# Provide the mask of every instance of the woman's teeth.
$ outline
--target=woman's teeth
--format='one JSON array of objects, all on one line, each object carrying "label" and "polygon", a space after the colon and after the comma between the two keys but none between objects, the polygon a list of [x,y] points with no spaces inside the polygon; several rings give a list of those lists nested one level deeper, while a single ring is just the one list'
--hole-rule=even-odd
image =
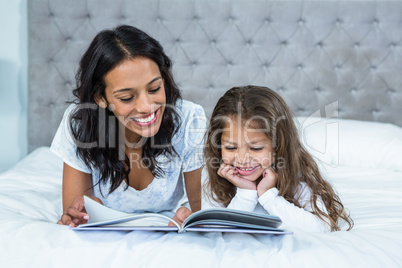
[{"label": "woman's teeth", "polygon": [[156,112],[153,113],[149,116],[145,118],[134,118],[135,121],[142,123],[147,123],[151,121],[153,119],[154,119]]}]

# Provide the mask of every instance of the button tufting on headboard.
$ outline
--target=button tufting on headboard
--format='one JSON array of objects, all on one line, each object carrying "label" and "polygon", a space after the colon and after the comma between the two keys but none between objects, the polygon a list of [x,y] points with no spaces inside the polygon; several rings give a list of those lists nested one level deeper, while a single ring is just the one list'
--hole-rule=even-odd
[{"label": "button tufting on headboard", "polygon": [[125,23],[136,26],[159,40],[174,63],[173,73],[184,97],[203,105],[208,116],[220,96],[231,87],[249,84],[265,85],[279,91],[297,115],[308,116],[336,102],[339,107],[335,115],[345,118],[391,122],[402,126],[402,47],[402,1],[339,1],[221,0],[127,0],[113,1],[79,0],[62,1],[44,0],[29,0],[28,5],[29,45],[29,150],[44,145],[49,145],[60,121],[68,101],[72,100],[72,90],[75,86],[75,75],[80,57],[92,39],[99,30]]}]

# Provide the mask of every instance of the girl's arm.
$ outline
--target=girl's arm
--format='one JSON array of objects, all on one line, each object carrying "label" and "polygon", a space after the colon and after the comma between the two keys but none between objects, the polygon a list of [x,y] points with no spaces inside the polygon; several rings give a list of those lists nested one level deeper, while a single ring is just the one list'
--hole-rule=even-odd
[{"label": "girl's arm", "polygon": [[[73,168],[65,163],[64,162],[63,169],[63,183],[62,187],[63,197],[63,213],[60,220],[59,219],[58,224],[70,225],[73,227],[83,223],[86,223],[90,216],[85,212],[83,195],[92,196],[92,179],[91,174],[85,173]],[[102,204],[102,202],[98,198],[92,197],[92,198]]]},{"label": "girl's arm", "polygon": [[201,177],[202,167],[198,169],[193,171],[188,172],[184,172],[185,186],[187,195],[192,212],[195,212],[201,209]]},{"label": "girl's arm", "polygon": [[236,172],[234,167],[228,164],[222,163],[219,168],[217,172],[218,175],[226,179],[236,187],[236,195],[232,199],[227,207],[227,208],[232,209],[247,211],[253,211],[257,203],[257,199],[258,197],[255,183],[247,180],[238,176]]},{"label": "girl's arm", "polygon": [[258,203],[258,199],[257,190],[254,190],[237,188],[237,190],[236,194],[231,201],[227,207],[227,208],[239,210],[252,212],[255,208],[257,203]]},{"label": "girl's arm", "polygon": [[[330,231],[330,228],[328,224],[315,215],[311,213],[313,211],[310,205],[311,192],[305,183],[299,185],[300,194],[296,197],[301,207],[296,206],[292,203],[288,202],[284,197],[278,195],[278,190],[275,186],[277,183],[277,173],[273,168],[269,168],[264,171],[262,179],[257,186],[258,197],[259,195],[258,201],[269,214],[280,217],[282,221],[285,225],[296,227],[308,232],[321,232]],[[326,212],[326,209],[320,198],[317,199],[317,204],[320,210]]]},{"label": "girl's arm", "polygon": [[[274,215],[280,217],[283,223],[288,226],[295,227],[307,232],[327,232],[331,230],[328,224],[315,215],[311,213],[311,207],[307,205],[310,197],[310,192],[308,187],[304,187],[303,191],[301,195],[303,197],[299,202],[302,207],[306,205],[304,209],[296,206],[288,201],[283,197],[278,195],[278,191],[277,188],[272,188],[259,197],[258,201],[269,214]],[[325,207],[322,202],[318,201],[318,206],[321,210],[326,211]]]}]

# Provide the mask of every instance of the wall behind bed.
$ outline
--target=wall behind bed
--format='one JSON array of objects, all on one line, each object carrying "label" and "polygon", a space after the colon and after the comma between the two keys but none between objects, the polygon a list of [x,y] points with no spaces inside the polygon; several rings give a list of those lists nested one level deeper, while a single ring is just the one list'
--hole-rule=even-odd
[{"label": "wall behind bed", "polygon": [[75,83],[74,76],[79,58],[93,37],[99,30],[123,23],[134,25],[144,30],[160,41],[174,62],[174,74],[185,98],[201,103],[209,116],[218,98],[230,87],[248,84],[258,84],[271,87],[283,96],[297,115],[308,116],[316,112],[336,117],[402,124],[401,110],[402,94],[402,1],[335,1],[205,0],[85,0],[30,0],[28,4],[29,22],[29,150],[44,145],[49,145],[59,123]]},{"label": "wall behind bed", "polygon": [[27,100],[28,96],[27,91],[27,70],[28,66],[27,57],[27,0],[0,0],[0,99],[0,172],[5,171],[21,159],[27,152]]}]

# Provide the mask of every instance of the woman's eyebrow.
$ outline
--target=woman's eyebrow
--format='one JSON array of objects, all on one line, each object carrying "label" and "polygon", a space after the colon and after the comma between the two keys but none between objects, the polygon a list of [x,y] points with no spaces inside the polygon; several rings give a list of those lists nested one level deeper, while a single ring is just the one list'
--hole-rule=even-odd
[{"label": "woman's eyebrow", "polygon": [[160,79],[162,79],[162,77],[160,76],[158,77],[157,77],[150,81],[147,85],[148,86],[155,82],[156,81]]},{"label": "woman's eyebrow", "polygon": [[130,88],[125,88],[123,89],[119,89],[114,91],[113,94],[119,93],[122,92],[129,91],[132,89]]},{"label": "woman's eyebrow", "polygon": [[[119,89],[114,91],[113,94],[114,94],[118,93],[133,90],[130,88],[122,88],[124,89]],[[162,77],[160,76],[158,77],[157,77],[153,79],[149,82],[148,82],[146,86],[148,86],[155,82],[156,81],[160,79],[162,79]]]}]

